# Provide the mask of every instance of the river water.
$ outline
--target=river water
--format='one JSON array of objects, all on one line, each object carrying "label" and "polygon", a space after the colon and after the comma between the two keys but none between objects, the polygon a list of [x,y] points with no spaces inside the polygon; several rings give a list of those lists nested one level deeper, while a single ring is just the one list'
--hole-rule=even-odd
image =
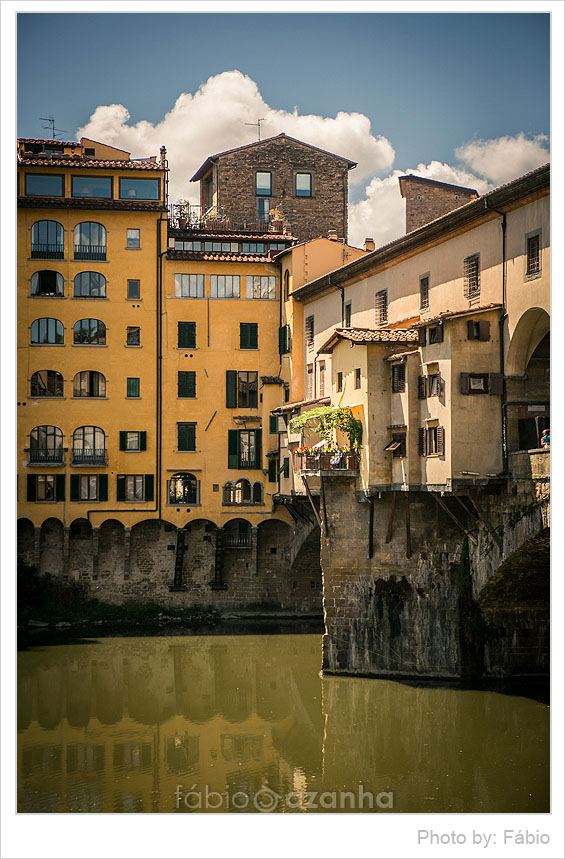
[{"label": "river water", "polygon": [[545,812],[549,810],[549,707],[533,699],[490,692],[416,686],[385,680],[320,676],[321,635],[194,635],[99,638],[73,644],[30,648],[19,653],[18,708],[18,810],[25,812],[254,812],[258,809],[281,812],[375,811],[380,812]]}]

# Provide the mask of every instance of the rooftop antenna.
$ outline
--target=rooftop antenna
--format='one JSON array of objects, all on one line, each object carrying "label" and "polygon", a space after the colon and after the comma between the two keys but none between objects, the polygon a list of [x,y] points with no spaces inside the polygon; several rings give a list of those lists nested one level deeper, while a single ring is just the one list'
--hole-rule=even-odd
[{"label": "rooftop antenna", "polygon": [[244,125],[257,127],[258,131],[258,139],[260,142],[261,138],[261,130],[260,123],[265,120],[263,119],[265,118],[258,118],[257,122],[255,123],[243,123],[246,124]]},{"label": "rooftop antenna", "polygon": [[42,127],[47,130],[51,125],[51,139],[56,140],[56,133],[60,134],[67,133],[66,130],[59,129],[55,127],[55,119],[51,115],[48,117],[39,117],[40,120],[44,121],[49,124]]}]

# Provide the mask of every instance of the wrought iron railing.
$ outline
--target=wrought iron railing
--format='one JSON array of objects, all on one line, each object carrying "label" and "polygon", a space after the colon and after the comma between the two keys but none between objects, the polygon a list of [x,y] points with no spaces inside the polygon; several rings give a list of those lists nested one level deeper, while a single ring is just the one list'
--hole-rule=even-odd
[{"label": "wrought iron railing", "polygon": [[251,533],[238,533],[236,534],[225,534],[223,542],[225,547],[232,548],[247,548],[251,546]]},{"label": "wrought iron railing", "polygon": [[29,450],[29,462],[38,463],[62,463],[64,458],[62,449],[56,450],[39,448],[33,449],[33,448]]},{"label": "wrought iron railing", "polygon": [[296,471],[307,470],[316,471],[325,470],[338,471],[342,470],[359,471],[359,460],[356,452],[346,452],[342,452],[341,456],[334,453],[298,454],[294,454],[294,466]]},{"label": "wrought iron railing", "polygon": [[230,233],[237,232],[259,234],[264,234],[268,233],[281,234],[283,230],[282,222],[260,221],[244,221],[236,222],[225,217],[223,209],[214,207],[205,210],[200,206],[195,204],[188,207],[177,204],[169,205],[168,222],[170,228],[189,231],[201,231],[208,230],[217,233]]},{"label": "wrought iron railing", "polygon": [[73,464],[92,465],[102,465],[107,463],[107,454],[105,449],[80,449],[73,449],[72,458]]},{"label": "wrought iron railing", "polygon": [[96,245],[74,244],[74,260],[106,260],[106,245]]},{"label": "wrought iron railing", "polygon": [[61,244],[54,244],[32,243],[31,250],[31,259],[64,259],[64,246]]}]

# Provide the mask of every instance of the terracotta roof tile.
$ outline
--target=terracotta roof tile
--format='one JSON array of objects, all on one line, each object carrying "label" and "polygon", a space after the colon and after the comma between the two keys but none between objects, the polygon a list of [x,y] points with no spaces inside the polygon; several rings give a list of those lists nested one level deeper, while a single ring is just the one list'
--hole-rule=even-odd
[{"label": "terracotta roof tile", "polygon": [[70,198],[40,197],[36,196],[30,197],[18,196],[18,207],[25,208],[52,208],[89,209],[93,210],[108,209],[142,211],[167,211],[161,201],[151,201],[109,200],[86,198]]},{"label": "terracotta roof tile", "polygon": [[47,139],[43,138],[39,139],[35,138],[18,138],[18,143],[29,143],[34,144],[53,145],[57,145],[57,147],[79,147],[80,149],[81,144],[76,141],[70,141],[70,142],[53,139]]},{"label": "terracotta roof tile", "polygon": [[279,376],[261,376],[260,378],[262,384],[270,384],[285,385],[284,380]]},{"label": "terracotta roof tile", "polygon": [[446,310],[432,317],[426,319],[422,319],[418,322],[414,323],[416,327],[420,328],[441,320],[458,316],[471,315],[484,312],[490,310],[499,309],[502,305],[499,303],[491,303],[491,304],[467,308],[467,309],[455,311]]},{"label": "terracotta roof tile", "polygon": [[77,168],[126,170],[155,171],[163,171],[164,167],[159,162],[122,160],[100,160],[81,157],[56,158],[52,157],[45,158],[41,158],[37,156],[24,156],[18,156],[18,164],[25,166],[31,166],[54,167],[58,168],[71,166]]},{"label": "terracotta roof tile", "polygon": [[417,330],[413,329],[396,329],[384,328],[380,329],[350,328],[337,328],[332,335],[321,348],[319,352],[331,352],[340,340],[348,340],[355,343],[364,345],[374,343],[399,343],[416,342],[418,338]]},{"label": "terracotta roof tile", "polygon": [[240,231],[238,232],[228,232],[209,230],[184,230],[176,228],[170,228],[168,232],[169,236],[187,241],[194,240],[213,240],[217,241],[238,240],[249,242],[264,242],[277,243],[286,242],[290,243],[296,241],[295,237],[287,233],[260,233]]},{"label": "terracotta roof tile", "polygon": [[195,251],[185,251],[168,248],[167,259],[203,261],[245,262],[250,263],[272,263],[272,259],[267,255],[230,253]]}]

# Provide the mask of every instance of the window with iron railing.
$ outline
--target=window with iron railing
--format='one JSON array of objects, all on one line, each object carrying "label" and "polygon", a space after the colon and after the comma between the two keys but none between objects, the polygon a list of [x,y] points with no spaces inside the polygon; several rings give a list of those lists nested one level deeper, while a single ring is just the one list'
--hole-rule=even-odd
[{"label": "window with iron railing", "polygon": [[475,254],[464,259],[464,295],[469,300],[480,297],[480,254]]},{"label": "window with iron railing", "polygon": [[77,225],[74,230],[74,260],[106,260],[106,230],[103,225],[95,222],[84,222]]},{"label": "window with iron railing", "polygon": [[429,289],[429,275],[424,276],[420,277],[420,310],[425,310],[429,309],[430,300]]},{"label": "window with iron railing", "polygon": [[56,221],[48,220],[44,220],[35,223],[32,228],[31,237],[31,258],[56,259],[64,259],[64,231],[62,225]]},{"label": "window with iron railing", "polygon": [[43,425],[33,428],[30,434],[30,440],[29,461],[36,463],[42,462],[49,463],[59,463],[63,461],[63,434],[61,429],[55,426],[47,425]]},{"label": "window with iron railing", "polygon": [[535,232],[537,233],[528,236],[526,243],[526,276],[531,276],[538,275],[541,271],[541,236],[540,232]]},{"label": "window with iron railing", "polygon": [[375,294],[375,324],[385,324],[388,320],[388,309],[387,290],[381,290]]},{"label": "window with iron railing", "polygon": [[93,426],[83,426],[76,429],[73,435],[73,463],[87,465],[106,464],[105,433],[101,428]]}]

